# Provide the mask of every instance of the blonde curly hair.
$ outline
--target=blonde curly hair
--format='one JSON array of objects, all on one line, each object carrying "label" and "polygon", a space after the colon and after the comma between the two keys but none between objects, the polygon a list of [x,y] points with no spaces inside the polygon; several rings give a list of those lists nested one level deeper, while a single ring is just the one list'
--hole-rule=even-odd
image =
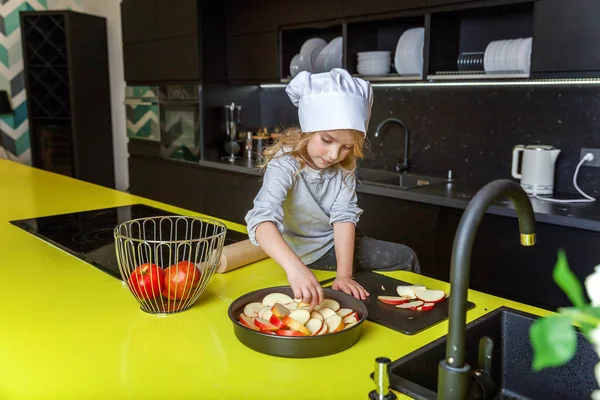
[{"label": "blonde curly hair", "polygon": [[[265,148],[261,156],[261,160],[258,167],[264,170],[268,164],[281,149],[291,149],[284,154],[290,155],[296,159],[300,165],[299,171],[307,166],[309,163],[310,158],[307,152],[307,145],[309,141],[317,132],[304,133],[299,127],[290,127],[285,130],[278,139],[276,139],[275,143]],[[365,154],[364,148],[365,144],[364,133],[357,130],[350,130],[354,135],[354,143],[352,151],[340,162],[335,165],[345,171],[351,173],[357,168],[357,160],[364,158]]]}]

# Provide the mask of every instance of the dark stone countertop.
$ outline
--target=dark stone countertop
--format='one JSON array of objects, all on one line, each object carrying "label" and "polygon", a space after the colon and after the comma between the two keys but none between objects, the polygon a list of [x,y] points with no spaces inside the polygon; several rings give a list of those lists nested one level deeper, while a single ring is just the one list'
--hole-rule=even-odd
[{"label": "dark stone countertop", "polygon": [[[461,209],[465,209],[473,196],[481,187],[458,181],[427,186],[405,190],[386,185],[378,184],[363,180],[357,187],[357,192],[446,207]],[[589,203],[554,203],[531,198],[531,202],[534,210],[537,222],[552,224],[600,232],[600,201]],[[214,161],[204,160],[199,162],[200,166],[253,175],[261,175],[261,172],[245,159],[232,163],[225,161]],[[512,203],[507,199],[501,199],[488,208],[487,213],[497,215],[517,218],[516,212]],[[557,193],[554,197],[572,199],[572,195],[562,195]]]}]

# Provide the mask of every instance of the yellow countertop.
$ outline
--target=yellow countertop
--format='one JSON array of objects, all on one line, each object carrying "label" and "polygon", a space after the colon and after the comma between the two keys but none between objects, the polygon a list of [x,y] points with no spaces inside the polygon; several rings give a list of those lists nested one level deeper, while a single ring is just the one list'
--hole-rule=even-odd
[{"label": "yellow countertop", "polygon": [[[202,215],[164,204],[0,159],[0,249],[0,298],[2,302],[0,337],[0,399],[264,399],[274,397],[290,399],[364,399],[374,387],[370,377],[375,357],[385,356],[394,360],[446,334],[448,325],[446,320],[419,334],[408,336],[367,321],[364,325],[362,338],[350,349],[334,355],[311,359],[287,359],[264,355],[247,348],[236,339],[227,312],[228,305],[239,296],[255,289],[288,284],[283,270],[270,259],[221,275],[216,274],[194,307],[182,313],[159,317],[142,312],[134,298],[120,281],[69,254],[10,224],[11,220],[140,203],[187,215]],[[471,290],[468,298],[477,306],[468,312],[467,320],[471,321],[503,305],[542,315],[549,312]],[[395,272],[387,275],[432,288],[450,289],[447,283],[406,272]],[[316,271],[317,278],[325,279],[333,275],[329,272]],[[228,228],[244,231],[244,226],[227,222]]]}]

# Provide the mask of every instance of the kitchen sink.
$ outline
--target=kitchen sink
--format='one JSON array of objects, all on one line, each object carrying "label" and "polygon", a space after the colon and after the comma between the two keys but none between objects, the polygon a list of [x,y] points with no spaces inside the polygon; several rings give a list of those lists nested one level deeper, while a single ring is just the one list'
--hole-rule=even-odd
[{"label": "kitchen sink", "polygon": [[[578,333],[577,353],[570,362],[560,367],[533,372],[531,367],[533,356],[529,338],[529,328],[537,317],[533,315],[509,308],[502,307],[478,319],[467,325],[465,357],[473,372],[479,368],[478,358],[480,339],[486,336],[492,339],[493,345],[490,374],[497,387],[495,394],[487,399],[537,399],[550,400],[589,399],[592,392],[598,388],[594,375],[594,367],[599,360],[593,347],[582,334]],[[438,363],[446,357],[446,335],[436,341],[393,362],[391,366],[390,387],[418,400],[427,399],[435,400],[437,395]]]},{"label": "kitchen sink", "polygon": [[447,178],[440,178],[408,173],[397,173],[388,171],[384,171],[367,169],[359,169],[356,173],[357,178],[361,181],[371,184],[390,186],[406,190],[416,188],[423,186],[448,182]]}]

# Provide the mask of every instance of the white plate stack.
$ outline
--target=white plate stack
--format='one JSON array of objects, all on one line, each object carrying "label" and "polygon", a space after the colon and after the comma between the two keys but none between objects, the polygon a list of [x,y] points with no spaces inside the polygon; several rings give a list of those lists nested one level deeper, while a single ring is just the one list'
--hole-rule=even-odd
[{"label": "white plate stack", "polygon": [[423,57],[424,35],[424,28],[412,28],[405,31],[401,36],[397,43],[394,61],[395,68],[398,74],[403,75],[417,75],[421,76],[423,72]]},{"label": "white plate stack", "polygon": [[369,51],[367,52],[361,52],[357,53],[357,72],[362,75],[380,75],[389,74],[391,67],[391,51]]},{"label": "white plate stack", "polygon": [[522,73],[529,74],[530,70],[530,64],[532,45],[532,37],[524,38],[504,40],[493,41],[489,43],[485,51],[484,60],[484,68],[487,73]]},{"label": "white plate stack", "polygon": [[300,71],[307,71],[312,73],[325,72],[329,71],[334,68],[341,68],[342,64],[343,41],[343,37],[337,37],[328,43],[324,39],[318,38],[311,38],[304,42],[299,53],[292,58],[290,65],[290,76],[295,77]]}]

